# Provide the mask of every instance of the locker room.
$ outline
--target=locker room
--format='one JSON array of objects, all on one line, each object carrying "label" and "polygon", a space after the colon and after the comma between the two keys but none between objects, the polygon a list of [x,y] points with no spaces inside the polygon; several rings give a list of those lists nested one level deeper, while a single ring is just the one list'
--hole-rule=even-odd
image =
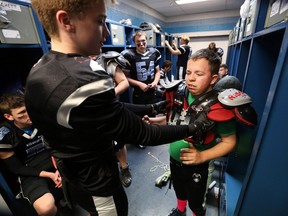
[{"label": "locker room", "polygon": [[[288,24],[288,0],[282,0],[118,0],[116,5],[109,0],[104,0],[106,4],[106,15],[104,23],[109,33],[100,47],[102,53],[113,52],[122,53],[126,50],[133,50],[137,46],[133,39],[133,34],[141,29],[147,36],[147,48],[156,49],[160,56],[158,63],[160,68],[167,59],[172,63],[166,76],[172,83],[178,80],[178,68],[177,63],[180,54],[173,54],[169,49],[167,43],[174,49],[181,47],[181,38],[189,37],[188,45],[191,49],[193,54],[200,49],[207,49],[213,42],[220,53],[221,64],[228,65],[228,76],[237,78],[241,85],[240,93],[249,98],[249,113],[245,116],[238,116],[239,108],[228,108],[235,119],[241,119],[236,124],[236,146],[228,153],[209,161],[215,167],[210,174],[211,179],[207,180],[206,191],[203,204],[206,213],[198,215],[215,216],[250,216],[287,215],[288,188],[285,186],[288,173],[285,168],[288,163],[288,148],[284,137],[288,128],[287,101],[288,84]],[[42,56],[50,52],[54,42],[44,28],[30,0],[0,0],[0,55],[1,59],[0,70],[0,96],[10,93],[25,94],[27,78],[32,68]],[[126,145],[126,162],[130,177],[128,185],[121,186],[127,196],[128,216],[178,216],[195,215],[187,201],[183,212],[178,209],[182,200],[176,197],[171,177],[169,143],[153,146],[144,146],[136,143]],[[34,216],[38,215],[32,205],[21,194],[17,177],[8,171],[0,158],[0,216]],[[71,208],[64,195],[55,201],[58,216],[80,216],[93,215],[76,203]],[[128,88],[117,98],[120,102],[132,104],[135,92],[131,83]],[[0,153],[14,151],[7,148],[7,143],[0,142]],[[159,101],[167,100],[161,95],[151,106],[153,110]],[[0,125],[0,140],[4,137],[6,132]],[[99,216],[118,215],[99,211]],[[1,112],[0,123],[7,121]],[[120,181],[122,169],[119,161],[119,165]],[[159,112],[158,118],[167,115]],[[251,128],[250,117],[255,123]],[[41,0],[31,0],[36,2]]]}]

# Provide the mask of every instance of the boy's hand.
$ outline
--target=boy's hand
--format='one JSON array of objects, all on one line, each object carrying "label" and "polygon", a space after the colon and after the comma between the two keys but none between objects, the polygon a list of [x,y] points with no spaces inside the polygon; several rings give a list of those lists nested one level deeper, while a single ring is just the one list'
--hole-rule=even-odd
[{"label": "boy's hand", "polygon": [[150,88],[147,84],[140,82],[138,82],[138,86],[143,92],[147,92]]},{"label": "boy's hand", "polygon": [[166,123],[166,116],[153,117],[149,117],[146,115],[141,119],[144,121],[149,124],[160,125],[166,125],[167,121]]},{"label": "boy's hand", "polygon": [[53,179],[55,184],[55,187],[59,188],[62,187],[62,179],[58,170],[56,170],[55,174],[55,178]]},{"label": "boy's hand", "polygon": [[188,143],[190,144],[190,148],[185,148],[181,149],[180,158],[183,164],[192,165],[192,164],[194,165],[199,164],[204,162],[201,152],[200,152],[194,147],[192,143]]}]

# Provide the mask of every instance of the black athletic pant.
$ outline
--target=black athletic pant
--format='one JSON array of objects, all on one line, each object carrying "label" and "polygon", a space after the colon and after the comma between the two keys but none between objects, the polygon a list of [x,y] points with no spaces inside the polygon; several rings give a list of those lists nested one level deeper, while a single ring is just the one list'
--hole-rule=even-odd
[{"label": "black athletic pant", "polygon": [[176,197],[181,200],[188,200],[188,204],[191,210],[198,216],[205,216],[205,209],[203,205],[205,199],[207,183],[209,163],[206,163],[198,165],[184,165],[170,157],[170,164],[172,184],[176,194]]}]

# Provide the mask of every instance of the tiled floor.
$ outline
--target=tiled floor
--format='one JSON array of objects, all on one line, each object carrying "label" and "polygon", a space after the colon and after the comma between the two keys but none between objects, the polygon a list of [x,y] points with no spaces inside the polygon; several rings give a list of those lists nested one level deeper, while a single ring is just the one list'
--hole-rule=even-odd
[{"label": "tiled floor", "polygon": [[[129,216],[167,216],[176,205],[176,200],[173,188],[169,189],[168,184],[161,189],[155,186],[155,182],[156,178],[163,174],[169,167],[168,145],[164,145],[155,147],[148,147],[145,149],[140,149],[131,145],[127,145],[128,155],[128,160],[133,178],[133,181],[130,187],[125,189],[127,193],[129,202]],[[208,193],[207,204],[207,216],[218,216],[218,199],[215,198],[213,189]],[[3,216],[13,216],[12,215],[0,196],[0,215]],[[73,216],[88,216],[85,211],[78,210]],[[192,215],[189,209],[187,211],[187,216]],[[217,172],[215,172],[213,178],[217,179]]]}]

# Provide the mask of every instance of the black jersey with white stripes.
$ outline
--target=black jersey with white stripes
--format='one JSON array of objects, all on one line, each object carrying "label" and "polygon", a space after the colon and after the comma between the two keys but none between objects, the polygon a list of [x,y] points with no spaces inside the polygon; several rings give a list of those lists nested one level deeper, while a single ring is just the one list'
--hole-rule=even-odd
[{"label": "black jersey with white stripes", "polygon": [[191,56],[192,52],[192,48],[188,45],[182,45],[178,48],[181,53],[181,55],[178,55],[178,59],[177,64],[179,66],[184,66],[186,69],[187,62],[189,57]]}]

